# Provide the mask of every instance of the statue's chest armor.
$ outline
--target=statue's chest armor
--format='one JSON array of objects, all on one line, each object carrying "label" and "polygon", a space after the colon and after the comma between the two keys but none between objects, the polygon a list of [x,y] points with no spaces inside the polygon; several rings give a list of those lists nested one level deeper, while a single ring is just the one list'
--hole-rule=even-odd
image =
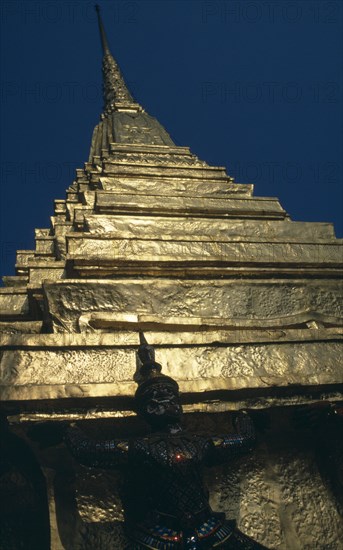
[{"label": "statue's chest armor", "polygon": [[145,495],[142,506],[145,510],[149,508],[173,516],[192,514],[208,507],[208,494],[202,479],[202,465],[205,461],[208,441],[198,436],[169,436],[164,434],[160,436],[155,435],[135,441],[132,450],[133,466],[131,470],[134,491]]},{"label": "statue's chest armor", "polygon": [[147,466],[161,468],[167,467],[170,468],[190,468],[199,465],[203,462],[206,451],[206,443],[201,437],[193,437],[191,438],[179,436],[156,436],[138,440],[135,446],[136,453],[140,460]]}]

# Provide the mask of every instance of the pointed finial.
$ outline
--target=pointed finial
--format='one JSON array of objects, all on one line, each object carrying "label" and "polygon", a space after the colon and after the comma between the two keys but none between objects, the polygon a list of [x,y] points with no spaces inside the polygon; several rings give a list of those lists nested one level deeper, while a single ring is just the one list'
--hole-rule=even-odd
[{"label": "pointed finial", "polygon": [[155,352],[153,346],[149,345],[142,331],[139,331],[139,337],[140,343],[138,351],[138,356],[140,361],[142,365],[140,371],[142,372],[146,372],[150,370],[156,370],[160,372],[162,368],[159,364],[155,362]]},{"label": "pointed finial", "polygon": [[143,332],[144,331],[139,331],[139,337],[141,346],[142,345],[148,345],[147,341]]},{"label": "pointed finial", "polygon": [[110,50],[108,44],[106,35],[100,12],[100,7],[97,3],[95,6],[96,13],[97,11],[98,22],[101,40],[103,52],[104,55],[110,55]]},{"label": "pointed finial", "polygon": [[111,53],[109,48],[103,23],[100,14],[100,9],[99,5],[95,5],[95,9],[97,13],[101,40],[104,57],[103,58],[103,84],[104,106],[104,112],[106,115],[112,112],[119,105],[135,105],[134,101],[126,85],[119,68]]}]

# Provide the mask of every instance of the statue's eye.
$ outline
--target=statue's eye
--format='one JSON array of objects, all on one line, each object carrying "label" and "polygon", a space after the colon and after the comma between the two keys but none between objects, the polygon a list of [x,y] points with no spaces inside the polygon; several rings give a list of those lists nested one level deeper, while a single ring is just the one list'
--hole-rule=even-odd
[{"label": "statue's eye", "polygon": [[159,402],[154,400],[152,400],[147,404],[147,408],[146,409],[148,413],[151,413],[156,411],[159,407]]},{"label": "statue's eye", "polygon": [[156,401],[152,401],[150,402],[149,402],[146,408],[146,410],[148,414],[154,414],[161,415],[164,413],[165,409],[163,402]]},{"label": "statue's eye", "polygon": [[147,412],[149,413],[153,412],[156,408],[156,404],[149,403],[146,408]]}]

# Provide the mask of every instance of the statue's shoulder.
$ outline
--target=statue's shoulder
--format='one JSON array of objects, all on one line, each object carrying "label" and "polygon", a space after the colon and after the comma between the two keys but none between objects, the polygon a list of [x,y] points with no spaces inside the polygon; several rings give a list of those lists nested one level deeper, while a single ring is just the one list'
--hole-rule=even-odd
[{"label": "statue's shoulder", "polygon": [[165,436],[157,434],[152,434],[146,436],[140,437],[133,439],[130,443],[130,450],[134,452],[138,452],[145,453],[149,452],[157,446],[163,446],[165,443],[167,438]]}]

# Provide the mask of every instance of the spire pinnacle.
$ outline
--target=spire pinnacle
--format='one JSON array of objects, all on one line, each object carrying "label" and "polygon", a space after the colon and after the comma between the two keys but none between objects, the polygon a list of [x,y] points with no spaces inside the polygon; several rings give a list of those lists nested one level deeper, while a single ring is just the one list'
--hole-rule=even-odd
[{"label": "spire pinnacle", "polygon": [[137,111],[137,105],[134,101],[126,85],[118,65],[112,55],[109,48],[103,23],[101,18],[99,5],[95,5],[95,9],[97,13],[101,41],[103,52],[103,65],[102,69],[103,73],[103,85],[104,107],[104,114],[107,115],[119,107],[135,106]]},{"label": "spire pinnacle", "polygon": [[104,27],[101,17],[100,10],[100,6],[96,3],[95,8],[95,9],[97,13],[99,29],[102,46],[103,54],[106,55],[110,55],[110,52]]}]

